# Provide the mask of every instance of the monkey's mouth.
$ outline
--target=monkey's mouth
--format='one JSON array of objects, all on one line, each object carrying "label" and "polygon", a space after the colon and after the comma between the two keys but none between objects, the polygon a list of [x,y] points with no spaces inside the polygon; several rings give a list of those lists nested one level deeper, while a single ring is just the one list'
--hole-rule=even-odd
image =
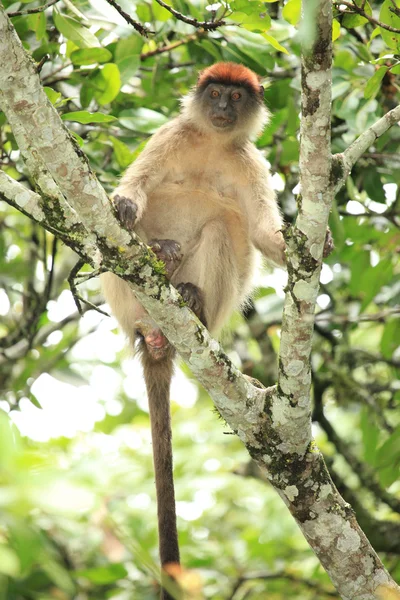
[{"label": "monkey's mouth", "polygon": [[220,116],[211,118],[213,125],[219,128],[225,128],[233,124],[233,119],[232,119],[225,117]]}]

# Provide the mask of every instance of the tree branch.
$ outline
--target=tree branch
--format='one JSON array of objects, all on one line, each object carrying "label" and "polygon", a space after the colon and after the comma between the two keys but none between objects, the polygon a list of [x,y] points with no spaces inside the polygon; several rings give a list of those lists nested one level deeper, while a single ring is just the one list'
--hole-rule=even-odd
[{"label": "tree branch", "polygon": [[199,21],[196,19],[186,16],[179,12],[169,5],[162,0],[156,0],[158,4],[170,12],[177,19],[181,21],[191,25],[199,29],[203,29],[207,31],[215,30],[220,27],[226,25],[226,21],[222,19],[215,21]]},{"label": "tree branch", "polygon": [[363,133],[342,153],[335,154],[332,159],[332,182],[335,186],[335,194],[340,189],[349,175],[354,165],[357,161],[372,144],[389,129],[395,124],[400,121],[400,104],[387,113]]},{"label": "tree branch", "polygon": [[60,1],[61,0],[50,0],[49,2],[45,4],[38,7],[25,10],[18,11],[7,13],[8,17],[10,18],[38,13],[43,12],[48,8]]},{"label": "tree branch", "polygon": [[[158,270],[154,256],[140,240],[120,227],[109,201],[79,149],[74,144],[42,89],[34,66],[28,58],[13,28],[0,7],[0,102],[28,167],[40,191],[40,199],[5,175],[3,194],[26,214],[39,218],[43,226],[53,228],[87,263],[112,271],[128,282],[140,302],[154,319],[212,397],[219,412],[242,441],[276,488],[343,597],[374,599],[389,588],[394,599],[398,590],[357,524],[350,509],[337,492],[329,476],[321,455],[311,440],[309,362],[313,315],[330,201],[332,193],[320,181],[329,171],[329,134],[331,23],[331,5],[324,0],[306,0],[306,20],[313,14],[312,7],[316,6],[318,37],[311,52],[305,57],[303,114],[307,120],[302,131],[304,196],[293,238],[293,243],[289,243],[289,290],[282,337],[279,385],[278,390],[261,389],[249,383],[234,366],[191,311],[181,306],[182,300]],[[314,151],[312,145],[323,137],[323,145]]]},{"label": "tree branch", "polygon": [[151,32],[145,28],[142,24],[134,20],[129,14],[125,12],[119,4],[114,0],[107,0],[105,1],[117,10],[117,11],[126,21],[129,24],[137,31],[142,35],[148,39],[149,34],[155,32]]},{"label": "tree branch", "polygon": [[188,36],[180,40],[170,44],[163,46],[161,46],[151,51],[146,52],[141,54],[140,58],[142,61],[154,56],[167,52],[169,52],[177,48],[190,42],[191,41],[195,41],[199,39],[200,33],[196,32],[196,33]]},{"label": "tree branch", "polygon": [[[400,34],[400,29],[391,26],[376,19],[370,15],[366,12],[363,6],[357,6],[356,2],[352,3],[344,0],[337,0],[339,1],[334,3],[338,5],[343,5],[350,9],[350,14],[355,13],[361,16],[367,20],[374,25],[392,32]],[[341,14],[346,14],[346,12],[342,11],[341,10]],[[396,11],[391,9],[393,13]]]}]

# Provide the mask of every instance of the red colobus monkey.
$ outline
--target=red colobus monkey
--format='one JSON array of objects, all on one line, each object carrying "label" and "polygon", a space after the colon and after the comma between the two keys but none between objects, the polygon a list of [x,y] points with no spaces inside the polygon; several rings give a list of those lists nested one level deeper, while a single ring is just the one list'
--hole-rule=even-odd
[{"label": "red colobus monkey", "polygon": [[[277,265],[284,265],[285,244],[282,233],[282,221],[266,162],[251,140],[260,132],[268,119],[268,112],[264,105],[262,88],[255,73],[241,65],[233,63],[217,63],[201,72],[196,86],[183,100],[180,114],[164,126],[152,137],[139,157],[127,170],[113,196],[115,207],[121,223],[138,234],[165,263],[168,277],[190,307],[213,334],[218,333],[233,311],[244,303],[251,289],[255,250],[260,250],[265,257]],[[150,409],[158,511],[160,557],[162,566],[179,561],[173,481],[169,390],[173,367],[174,350],[137,300],[127,283],[110,273],[102,274],[102,285],[107,302],[132,344],[139,338]],[[167,600],[170,595],[164,590],[161,597]]]}]

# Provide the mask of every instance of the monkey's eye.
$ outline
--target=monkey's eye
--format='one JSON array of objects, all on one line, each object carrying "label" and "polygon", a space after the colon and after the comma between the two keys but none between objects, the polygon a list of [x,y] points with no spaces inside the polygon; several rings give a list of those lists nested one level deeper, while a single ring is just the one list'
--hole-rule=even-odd
[{"label": "monkey's eye", "polygon": [[216,98],[220,96],[220,95],[219,91],[215,90],[212,90],[210,95],[211,95],[212,98]]},{"label": "monkey's eye", "polygon": [[240,100],[241,96],[242,95],[238,92],[233,92],[231,96],[232,100],[236,101]]}]

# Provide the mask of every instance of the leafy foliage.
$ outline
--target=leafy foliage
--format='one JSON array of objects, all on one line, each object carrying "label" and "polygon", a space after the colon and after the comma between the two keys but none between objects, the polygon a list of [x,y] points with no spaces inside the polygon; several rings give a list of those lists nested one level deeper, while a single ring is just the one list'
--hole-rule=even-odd
[{"label": "leafy foliage", "polygon": [[[0,600],[156,598],[156,521],[147,410],[136,364],[129,359],[112,321],[86,306],[81,322],[68,289],[67,278],[76,260],[70,251],[3,203],[0,207],[0,378],[2,391],[0,421]],[[149,136],[179,110],[179,98],[195,83],[198,70],[220,59],[244,63],[258,73],[266,87],[265,98],[273,117],[257,143],[272,167],[285,218],[292,222],[296,212],[294,190],[298,180],[298,142],[300,94],[299,36],[308,34],[299,26],[300,0],[279,3],[235,0],[228,5],[176,0],[173,5],[178,12],[198,21],[224,20],[226,25],[209,32],[178,20],[155,1],[119,2],[123,10],[152,33],[144,38],[106,0],[57,3],[42,12],[11,17],[17,32],[41,68],[41,78],[49,98],[75,136],[106,189],[112,191],[121,172],[139,154]],[[399,325],[400,271],[398,258],[400,190],[399,127],[393,127],[361,158],[336,200],[330,224],[337,248],[324,265],[313,356],[315,435],[343,495],[348,498],[377,550],[392,552],[386,564],[398,576],[400,494],[399,387],[400,366]],[[174,442],[180,537],[185,566],[201,573],[204,597],[214,599],[269,598],[321,599],[334,596],[331,585],[278,498],[265,482],[260,482],[238,440],[214,417],[209,400],[181,376],[185,392],[173,391]],[[355,10],[338,4],[334,21],[333,118],[332,151],[338,153],[398,102],[400,66],[398,34],[384,27],[400,28],[393,1],[357,3],[375,23]],[[270,385],[274,380],[273,366],[279,342],[282,288],[270,275],[264,276],[251,310],[232,319],[233,334],[225,346],[243,370]],[[2,169],[14,178],[31,185],[10,128],[0,112]],[[79,289],[94,305],[102,304],[96,279],[86,279]],[[4,2],[9,14],[38,7],[42,2]]]}]

